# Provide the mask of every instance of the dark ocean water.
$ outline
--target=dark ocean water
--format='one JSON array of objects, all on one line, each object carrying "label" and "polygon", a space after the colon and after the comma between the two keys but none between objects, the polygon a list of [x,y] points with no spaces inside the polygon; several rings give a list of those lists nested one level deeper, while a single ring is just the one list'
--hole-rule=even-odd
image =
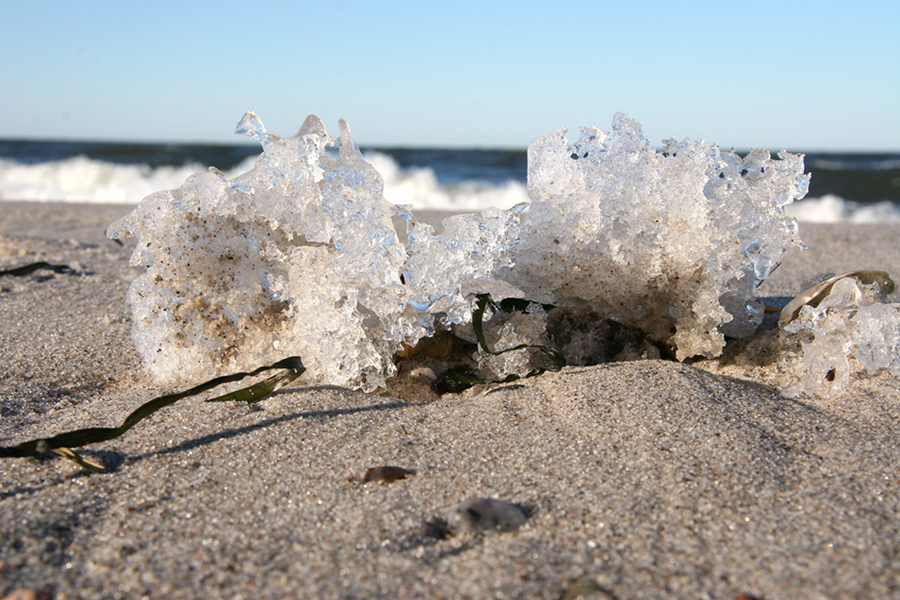
[{"label": "dark ocean water", "polygon": [[[162,144],[114,143],[60,141],[0,140],[0,199],[33,200],[61,199],[100,202],[136,202],[152,191],[178,186],[192,172],[214,166],[224,171],[249,169],[260,150],[258,145]],[[443,149],[437,148],[362,148],[363,152],[386,179],[386,197],[393,186],[402,198],[388,198],[398,203],[410,202],[435,208],[477,208],[479,204],[512,204],[523,199],[527,163],[526,150]],[[850,206],[889,202],[900,212],[900,153],[832,153],[806,152],[806,168],[812,175],[808,198],[831,197],[833,210],[835,202]],[[464,202],[465,206],[441,206],[456,201]]]}]

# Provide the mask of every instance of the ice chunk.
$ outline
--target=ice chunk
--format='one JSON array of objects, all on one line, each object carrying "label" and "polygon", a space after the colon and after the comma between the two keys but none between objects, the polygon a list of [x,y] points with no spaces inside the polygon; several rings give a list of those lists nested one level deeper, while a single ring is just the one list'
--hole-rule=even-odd
[{"label": "ice chunk", "polygon": [[[801,156],[755,152],[743,158],[698,141],[667,142],[664,153],[652,149],[635,119],[618,113],[611,134],[587,127],[571,149],[562,130],[540,137],[529,149],[528,190],[532,203],[447,218],[440,234],[384,199],[380,174],[363,160],[343,120],[337,141],[329,137],[319,117],[309,116],[294,138],[281,138],[269,132],[255,113],[246,114],[237,130],[258,140],[264,149],[252,170],[229,181],[217,170],[192,176],[180,188],[151,195],[108,230],[111,237],[135,236],[138,241],[131,263],[147,269],[130,287],[128,299],[134,315],[133,338],[146,366],[161,383],[174,385],[253,368],[294,354],[303,357],[309,381],[373,390],[394,373],[393,353],[435,331],[470,322],[474,294],[501,288],[578,313],[591,310],[598,324],[611,319],[675,350],[679,358],[719,355],[726,335],[748,335],[762,318],[761,306],[753,295],[754,286],[770,272],[788,246],[799,243],[795,221],[786,217],[782,207],[807,192]],[[544,340],[548,319],[538,313],[501,322],[497,343]],[[511,355],[482,357],[488,370],[526,367]],[[402,243],[393,225],[396,216],[409,222],[408,241]],[[639,356],[655,350],[654,345],[631,344]]]},{"label": "ice chunk", "polygon": [[851,351],[856,358],[861,361],[869,373],[875,374],[886,369],[895,375],[900,376],[900,303],[883,303],[860,308],[853,320],[853,330]]},{"label": "ice chunk", "polygon": [[[362,158],[343,121],[340,138],[333,142],[316,116],[310,118],[295,138],[280,139],[268,133],[254,114],[241,120],[239,129],[260,140],[264,149],[254,169],[230,182],[217,172],[194,175],[180,189],[156,193],[108,229],[110,237],[137,236],[132,264],[147,268],[129,288],[128,301],[134,314],[133,338],[146,367],[160,383],[173,384],[202,380],[226,372],[245,370],[292,355],[301,355],[314,381],[372,389],[394,372],[390,358],[401,341],[414,345],[422,331],[404,326],[400,317],[408,303],[399,273],[408,256],[394,229],[391,216],[398,210],[382,198],[380,177]],[[327,147],[337,146],[337,157],[329,156]]]},{"label": "ice chunk", "polygon": [[886,369],[900,376],[900,304],[884,302],[886,293],[893,291],[893,282],[890,278],[870,276],[887,274],[876,272],[863,272],[844,275],[828,279],[797,298],[808,298],[809,303],[798,307],[786,307],[787,316],[782,321],[785,331],[792,334],[805,334],[810,340],[802,342],[802,354],[800,361],[801,381],[783,392],[790,397],[817,391],[831,380],[830,392],[836,395],[845,390],[851,382],[852,371],[850,357],[858,359],[869,373],[874,375]]},{"label": "ice chunk", "polygon": [[589,305],[605,317],[642,328],[653,338],[675,347],[679,360],[696,355],[718,356],[724,345],[724,335],[749,335],[763,318],[762,306],[753,296],[753,288],[770,273],[789,246],[800,245],[796,222],[784,215],[783,205],[806,194],[808,175],[804,175],[802,157],[783,153],[777,161],[763,151],[752,152],[745,159],[701,142],[667,140],[663,154],[651,148],[637,122],[620,113],[614,118],[612,136],[594,128],[583,128],[574,149],[568,146],[563,129],[541,137],[529,147],[529,191],[532,201],[522,216],[518,243],[510,254],[515,266],[503,276],[529,294],[529,299],[564,306]]},{"label": "ice chunk", "polygon": [[[497,352],[524,345],[535,346],[553,346],[548,334],[548,314],[539,304],[532,304],[526,312],[511,312],[497,311],[484,326],[485,340],[492,351]],[[547,359],[539,350],[532,348],[498,354],[486,354],[479,348],[475,354],[480,376],[489,379],[501,379],[510,374],[522,376],[533,369],[548,365]]]}]

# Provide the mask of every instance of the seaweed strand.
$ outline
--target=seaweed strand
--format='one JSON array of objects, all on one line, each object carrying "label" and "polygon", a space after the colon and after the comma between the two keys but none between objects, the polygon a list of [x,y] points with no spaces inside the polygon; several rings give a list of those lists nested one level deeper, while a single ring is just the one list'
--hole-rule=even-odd
[{"label": "seaweed strand", "polygon": [[240,401],[251,403],[257,402],[300,376],[305,370],[300,357],[291,357],[249,372],[243,372],[219,377],[191,388],[185,391],[159,397],[144,403],[127,416],[119,427],[93,427],[62,433],[49,438],[40,438],[9,447],[0,447],[0,458],[35,457],[51,452],[73,461],[83,467],[96,471],[103,470],[102,466],[81,457],[70,449],[109,440],[119,437],[151,414],[182,399],[196,395],[223,384],[238,381],[273,369],[284,369],[284,371],[255,384],[227,394],[207,400],[209,402]]}]

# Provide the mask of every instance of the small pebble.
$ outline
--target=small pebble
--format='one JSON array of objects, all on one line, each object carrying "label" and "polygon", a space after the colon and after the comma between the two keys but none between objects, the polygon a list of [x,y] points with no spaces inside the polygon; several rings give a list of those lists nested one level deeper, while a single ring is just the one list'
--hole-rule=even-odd
[{"label": "small pebble", "polygon": [[464,501],[452,509],[447,520],[448,527],[453,533],[470,532],[484,533],[493,532],[505,532],[512,531],[520,527],[526,521],[526,516],[522,509],[518,506],[509,502],[488,498],[471,498]]},{"label": "small pebble", "polygon": [[397,480],[404,479],[409,475],[413,475],[415,472],[396,466],[380,466],[367,469],[363,479],[364,482],[376,481],[384,484],[391,483]]},{"label": "small pebble", "polygon": [[435,381],[437,379],[437,375],[435,373],[431,368],[425,367],[418,367],[420,368],[413,369],[410,373],[410,378],[415,379],[422,379],[431,382]]}]

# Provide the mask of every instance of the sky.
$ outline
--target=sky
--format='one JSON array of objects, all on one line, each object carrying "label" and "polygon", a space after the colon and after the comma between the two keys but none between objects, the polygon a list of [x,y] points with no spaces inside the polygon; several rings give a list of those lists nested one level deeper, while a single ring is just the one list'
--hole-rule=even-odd
[{"label": "sky", "polygon": [[802,150],[900,151],[900,1],[863,1],[641,2],[616,2],[365,1],[343,0],[193,3],[186,0],[73,1],[0,0],[0,138],[237,143],[233,128],[245,111],[253,109],[272,132],[292,136],[308,114],[318,114],[335,136],[339,117],[350,122],[356,141],[365,146],[523,148],[540,135],[567,126],[574,140],[579,126],[594,125],[607,130],[618,110],[639,119],[647,136],[656,144],[667,138],[701,138],[724,147]]}]

